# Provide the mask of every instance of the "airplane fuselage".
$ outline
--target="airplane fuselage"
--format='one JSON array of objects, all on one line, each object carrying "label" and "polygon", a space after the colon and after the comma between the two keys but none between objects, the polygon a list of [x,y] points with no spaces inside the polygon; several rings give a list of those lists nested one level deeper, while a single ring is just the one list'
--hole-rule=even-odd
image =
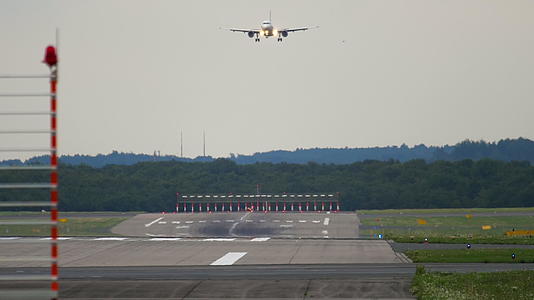
[{"label": "airplane fuselage", "polygon": [[261,25],[261,35],[266,37],[273,36],[277,35],[278,34],[274,28],[271,22],[272,21],[263,21]]}]

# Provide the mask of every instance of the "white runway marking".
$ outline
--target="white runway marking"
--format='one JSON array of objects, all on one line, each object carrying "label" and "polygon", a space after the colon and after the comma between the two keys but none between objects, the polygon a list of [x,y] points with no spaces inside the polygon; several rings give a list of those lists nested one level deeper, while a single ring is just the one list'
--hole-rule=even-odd
[{"label": "white runway marking", "polygon": [[322,232],[325,236],[326,234],[327,236],[328,232],[327,230],[323,230]]},{"label": "white runway marking", "polygon": [[328,236],[324,236],[325,239],[328,239],[330,237]]},{"label": "white runway marking", "polygon": [[149,223],[145,224],[145,227],[148,227],[159,221],[163,219],[163,217],[161,217]]},{"label": "white runway marking", "polygon": [[329,224],[330,218],[325,218],[323,224],[326,226],[330,225]]},{"label": "white runway marking", "polygon": [[305,223],[308,221],[304,220],[299,220],[299,223]]},{"label": "white runway marking", "polygon": [[191,224],[195,221],[188,221],[184,222],[187,224]]},{"label": "white runway marking", "polygon": [[167,222],[165,221],[162,221],[158,222],[158,224],[167,224]]},{"label": "white runway marking", "polygon": [[255,242],[260,242],[267,241],[271,238],[269,237],[262,237],[258,238],[254,238],[250,241]]},{"label": "white runway marking", "polygon": [[173,221],[170,223],[175,224],[180,224],[180,221]]},{"label": "white runway marking", "polygon": [[187,225],[183,225],[181,226],[177,226],[176,229],[183,229],[191,227]]},{"label": "white runway marking", "polygon": [[281,224],[280,227],[287,228],[293,227],[295,225],[289,225]]},{"label": "white runway marking", "polygon": [[0,240],[16,240],[22,238],[20,237],[0,237]]},{"label": "white runway marking", "polygon": [[274,223],[279,223],[281,221],[279,220],[273,220]]},{"label": "white runway marking", "polygon": [[255,222],[253,220],[246,220],[244,221],[248,223]]},{"label": "white runway marking", "polygon": [[182,239],[180,238],[153,238],[149,239],[149,241],[177,241]]},{"label": "white runway marking", "polygon": [[287,223],[293,223],[293,220],[286,220]]},{"label": "white runway marking", "polygon": [[202,221],[197,221],[200,223],[206,223],[206,220],[200,220]]},{"label": "white runway marking", "polygon": [[258,222],[262,223],[266,222],[266,220],[261,220]]},{"label": "white runway marking", "polygon": [[[58,237],[57,240],[68,240],[72,238],[69,237]],[[48,238],[42,238],[39,240],[49,240],[53,239],[50,237],[46,237]]]},{"label": "white runway marking", "polygon": [[247,254],[247,252],[229,252],[223,256],[210,264],[211,265],[232,265],[241,258]]},{"label": "white runway marking", "polygon": [[234,222],[234,220],[225,220],[225,222]]},{"label": "white runway marking", "polygon": [[122,241],[127,239],[128,238],[116,237],[105,237],[101,238],[97,238],[93,240],[98,241],[96,240],[100,241]]},{"label": "white runway marking", "polygon": [[320,223],[320,220],[314,220],[311,222],[316,223]]},{"label": "white runway marking", "polygon": [[233,241],[236,239],[234,238],[208,238],[206,239],[202,240],[204,241]]},{"label": "white runway marking", "polygon": [[211,222],[215,223],[219,223],[222,221],[218,220],[214,220]]}]

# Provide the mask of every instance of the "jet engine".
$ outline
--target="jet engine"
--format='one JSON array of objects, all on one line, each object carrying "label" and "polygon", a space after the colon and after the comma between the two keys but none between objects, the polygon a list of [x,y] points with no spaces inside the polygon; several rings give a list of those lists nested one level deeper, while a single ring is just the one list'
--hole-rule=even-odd
[{"label": "jet engine", "polygon": [[253,31],[249,31],[248,34],[249,37],[252,38],[254,37],[255,33]]},{"label": "jet engine", "polygon": [[287,37],[288,36],[288,32],[286,31],[282,31],[281,34],[283,37]]}]

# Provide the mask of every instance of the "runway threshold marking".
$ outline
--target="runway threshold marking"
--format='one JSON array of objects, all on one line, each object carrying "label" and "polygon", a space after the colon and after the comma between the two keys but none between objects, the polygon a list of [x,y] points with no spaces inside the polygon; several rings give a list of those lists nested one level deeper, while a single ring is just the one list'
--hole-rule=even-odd
[{"label": "runway threshold marking", "polygon": [[211,263],[210,265],[232,265],[241,258],[247,254],[247,252],[228,252],[228,253]]},{"label": "runway threshold marking", "polygon": [[163,217],[161,217],[149,223],[145,224],[145,227],[149,227],[155,223],[163,219]]},{"label": "runway threshold marking", "polygon": [[325,218],[323,224],[326,226],[328,226],[330,221],[330,218]]}]

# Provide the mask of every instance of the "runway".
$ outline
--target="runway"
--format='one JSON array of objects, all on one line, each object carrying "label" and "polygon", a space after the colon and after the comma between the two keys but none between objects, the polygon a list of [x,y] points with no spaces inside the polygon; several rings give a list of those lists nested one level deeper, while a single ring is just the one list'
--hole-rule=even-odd
[{"label": "runway", "polygon": [[252,212],[219,212],[217,213],[188,213],[166,214],[141,214],[129,219],[115,227],[112,232],[119,235],[130,236],[154,236],[177,237],[264,237],[287,238],[357,238],[359,234],[358,226],[360,221],[355,213],[303,212],[274,213]]},{"label": "runway", "polygon": [[[103,267],[61,268],[60,298],[65,299],[125,298],[134,299],[161,299],[236,298],[248,299],[253,298],[315,299],[320,298],[379,298],[414,299],[410,291],[411,279],[415,271],[415,264],[315,264],[311,265],[252,265],[230,266],[156,267]],[[479,272],[534,269],[533,264],[424,264],[427,270],[446,272]],[[21,289],[25,287],[38,286],[37,282],[0,282],[0,291],[7,292],[13,289]],[[22,268],[23,273],[34,275],[48,274],[49,268]],[[14,269],[1,268],[0,276],[13,273]]]},{"label": "runway", "polygon": [[[287,239],[247,238],[211,238],[191,239],[169,238],[140,238],[107,237],[103,238],[73,238],[59,241],[59,267],[133,266],[205,266],[213,264],[223,258],[222,263],[230,265],[286,264],[290,265],[307,264],[343,264],[366,263],[403,263],[402,258],[395,253],[386,241],[376,240]],[[21,238],[19,239],[0,239],[0,248],[3,258],[0,262],[0,267],[31,267],[48,266],[48,261],[21,261],[9,260],[10,256],[26,256],[47,255],[49,251],[48,241],[37,238]],[[236,259],[223,259],[233,253],[243,254]]]}]

